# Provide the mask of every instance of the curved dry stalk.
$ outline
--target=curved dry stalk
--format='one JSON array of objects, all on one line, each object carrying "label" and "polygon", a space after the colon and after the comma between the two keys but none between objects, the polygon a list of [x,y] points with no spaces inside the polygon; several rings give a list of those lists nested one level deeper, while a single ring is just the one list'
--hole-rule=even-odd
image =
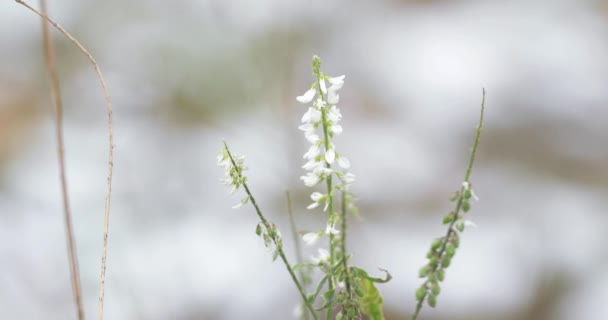
[{"label": "curved dry stalk", "polygon": [[[59,79],[57,73],[54,48],[50,34],[47,21],[43,19],[42,24],[43,45],[44,51],[45,63],[49,76],[51,93],[55,111],[55,117],[58,161],[63,205],[64,209],[64,221],[66,232],[72,289],[77,310],[78,319],[83,320],[84,318],[80,280],[78,258],[72,223],[71,213],[69,205],[69,195],[65,171],[65,161],[63,127],[63,106]],[[42,14],[46,15],[47,11],[46,0],[40,0],[40,6]]]},{"label": "curved dry stalk", "polygon": [[108,119],[109,142],[108,170],[106,199],[104,215],[103,238],[103,242],[101,262],[101,270],[98,309],[98,320],[103,319],[103,308],[105,288],[105,277],[107,266],[107,251],[110,207],[112,179],[113,173],[113,137],[112,114],[112,102],[102,73],[95,59],[84,46],[63,28],[45,14],[37,10],[22,0],[14,0],[18,3],[24,6],[50,23],[74,44],[82,53],[86,55],[88,59],[93,65],[96,73],[100,81],[101,85],[106,100]]}]

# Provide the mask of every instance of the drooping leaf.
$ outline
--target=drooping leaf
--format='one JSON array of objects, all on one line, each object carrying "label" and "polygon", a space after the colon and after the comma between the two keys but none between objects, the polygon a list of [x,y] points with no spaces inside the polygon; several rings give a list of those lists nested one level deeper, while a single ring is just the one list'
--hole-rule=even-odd
[{"label": "drooping leaf", "polygon": [[363,314],[367,315],[370,320],[384,320],[382,305],[383,300],[378,289],[375,286],[373,281],[365,277],[361,277],[360,280],[361,287],[364,292],[364,294],[360,301],[360,307]]}]

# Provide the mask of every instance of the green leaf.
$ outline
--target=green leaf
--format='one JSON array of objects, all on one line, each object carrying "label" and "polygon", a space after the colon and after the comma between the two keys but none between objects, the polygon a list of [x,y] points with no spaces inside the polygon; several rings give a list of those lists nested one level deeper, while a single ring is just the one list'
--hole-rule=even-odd
[{"label": "green leaf", "polygon": [[469,211],[470,209],[470,204],[467,200],[463,201],[462,205],[462,209],[465,213]]},{"label": "green leaf", "polygon": [[362,269],[357,267],[353,267],[354,271],[355,270],[356,274],[363,278],[364,278],[376,283],[385,283],[391,280],[392,276],[387,270],[382,268],[378,268],[378,269],[386,274],[385,279],[379,278],[370,277],[366,271]]},{"label": "green leaf", "polygon": [[342,311],[341,311],[337,313],[335,319],[336,320],[343,320],[344,318]]},{"label": "green leaf", "polygon": [[256,228],[256,231],[255,231],[258,236],[260,236],[262,232],[262,227],[260,223],[259,222]]},{"label": "green leaf", "polygon": [[331,289],[322,294],[322,298],[324,302],[323,306],[315,310],[320,311],[331,307],[333,303],[335,291],[335,289]]},{"label": "green leaf", "polygon": [[378,289],[375,286],[373,281],[365,277],[361,277],[361,286],[364,291],[364,294],[360,301],[360,307],[363,314],[367,315],[370,320],[384,320],[382,305],[383,300]]},{"label": "green leaf", "polygon": [[313,303],[317,298],[323,286],[328,279],[329,275],[325,275],[319,282],[314,293],[313,295],[312,293],[311,301],[309,302]]}]

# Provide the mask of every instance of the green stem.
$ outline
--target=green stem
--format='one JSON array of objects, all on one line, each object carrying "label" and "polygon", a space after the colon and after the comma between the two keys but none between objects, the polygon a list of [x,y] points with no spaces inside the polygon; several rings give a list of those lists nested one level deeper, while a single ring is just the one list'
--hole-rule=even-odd
[{"label": "green stem", "polygon": [[[478,146],[484,117],[485,105],[485,98],[486,92],[484,87],[482,90],[482,99],[480,116],[475,136],[473,147],[470,155],[469,162],[464,178],[464,182],[470,183],[469,182],[476,153]],[[448,227],[448,231],[443,239],[439,252],[439,256],[442,256],[444,253],[450,238],[454,232],[454,224],[458,221],[461,208],[463,201],[463,194],[465,189],[463,185],[460,190],[460,194],[454,211],[455,215]],[[421,310],[428,293],[426,293],[418,302],[414,313],[411,320],[416,320]],[[431,273],[435,273],[439,266],[439,265],[432,269]],[[426,287],[429,282],[428,278],[422,286]]]},{"label": "green stem", "polygon": [[[318,320],[318,318],[311,303],[307,300],[306,295],[302,286],[296,276],[294,271],[285,254],[280,241],[276,236],[273,236],[272,239],[278,252],[280,257],[289,273],[299,292],[307,308],[310,312],[315,320]],[[243,186],[249,198],[249,199],[254,207],[258,216],[268,231],[270,225],[271,225],[265,217],[258,206],[256,201],[249,189],[248,185],[244,181]],[[225,147],[233,166],[238,167],[225,141],[224,143]],[[242,178],[242,174],[240,171],[239,174]]]},{"label": "green stem", "polygon": [[350,279],[346,258],[347,255],[346,250],[346,234],[347,228],[346,211],[346,191],[344,190],[342,191],[341,208],[341,217],[342,221],[341,230],[341,246],[343,267],[346,274],[345,279],[345,284],[349,298],[352,296],[351,288]]},{"label": "green stem", "polygon": [[475,139],[472,151],[470,157],[469,164],[465,176],[464,181],[468,182],[470,177],[475,157],[479,142],[482,127],[484,118],[485,104],[485,97],[486,93],[485,88],[482,88],[482,99],[480,116],[478,125],[476,131]]},{"label": "green stem", "polygon": [[[326,182],[328,194],[328,209],[329,211],[328,224],[333,224],[335,219],[334,214],[333,198],[332,173],[327,177]],[[325,153],[330,149],[330,145],[328,129],[327,122],[327,108],[321,108],[322,120],[323,127],[324,141]],[[329,237],[329,245],[330,249],[329,264],[333,267],[335,260],[335,243],[334,234],[330,232]],[[330,274],[328,280],[329,289],[331,290],[335,288],[334,278],[332,274]],[[332,307],[328,307],[326,315],[326,319],[330,319],[332,311]],[[331,169],[331,165],[326,160],[326,168]],[[319,90],[319,94],[322,100],[324,101],[323,93]],[[320,76],[323,77],[322,73]],[[319,86],[320,89],[320,83]]]},{"label": "green stem", "polygon": [[[300,243],[300,239],[298,235],[295,220],[293,214],[290,192],[286,191],[287,210],[288,210],[289,219],[291,230],[293,237],[294,245],[296,253],[296,261],[299,265],[303,263],[303,257]],[[304,288],[306,288],[305,272],[301,269],[299,273]],[[308,313],[304,312],[303,317],[304,320],[309,320],[309,317]],[[304,299],[303,303],[306,303],[306,299]]]}]

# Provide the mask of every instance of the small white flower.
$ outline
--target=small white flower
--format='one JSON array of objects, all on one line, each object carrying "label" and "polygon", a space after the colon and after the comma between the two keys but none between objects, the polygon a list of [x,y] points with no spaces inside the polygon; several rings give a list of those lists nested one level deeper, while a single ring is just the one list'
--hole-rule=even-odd
[{"label": "small white flower", "polygon": [[349,160],[346,157],[340,156],[337,160],[339,166],[344,169],[349,169],[351,165]]},{"label": "small white flower", "polygon": [[320,176],[325,175],[330,175],[334,172],[331,168],[327,168],[323,163],[323,165],[316,167],[313,171],[315,174]]},{"label": "small white flower", "polygon": [[305,135],[305,137],[310,143],[315,144],[320,140],[319,136],[316,134],[310,132],[306,132]]},{"label": "small white flower", "polygon": [[462,184],[462,187],[465,189],[470,189],[470,183],[468,181],[464,181]]},{"label": "small white flower", "polygon": [[319,248],[318,251],[319,255],[316,257],[314,257],[313,255],[312,260],[314,264],[318,264],[322,262],[327,261],[329,257],[329,252],[326,250],[322,248]]},{"label": "small white flower", "polygon": [[309,149],[303,156],[304,159],[313,159],[320,154],[321,151],[318,145],[317,144],[313,144]]},{"label": "small white flower", "polygon": [[237,209],[241,207],[246,204],[249,200],[249,196],[246,196],[246,197],[242,199],[239,203],[232,207],[233,209]]},{"label": "small white flower", "polygon": [[355,180],[355,175],[349,172],[343,175],[342,174],[342,179],[341,179],[344,183],[349,184],[353,183]]},{"label": "small white flower", "polygon": [[336,105],[332,106],[329,113],[328,114],[328,119],[334,123],[338,123],[341,120],[342,116],[340,110],[335,106]]},{"label": "small white flower", "polygon": [[479,198],[478,197],[475,193],[473,189],[469,190],[471,191],[471,194],[474,201],[479,202]]},{"label": "small white flower", "polygon": [[339,94],[337,94],[335,90],[331,90],[331,88],[330,87],[327,98],[328,103],[334,105],[339,103]]},{"label": "small white flower", "polygon": [[309,187],[313,187],[314,186],[320,182],[320,178],[318,175],[309,172],[306,176],[301,176],[300,179],[303,180],[304,184]]},{"label": "small white flower", "polygon": [[324,195],[322,193],[318,192],[313,192],[310,197],[313,201],[318,201],[324,197]]},{"label": "small white flower", "polygon": [[306,124],[301,125],[297,128],[300,130],[305,132],[305,134],[310,134],[308,133],[314,134],[315,130],[315,129],[314,125],[310,123],[306,123]]},{"label": "small white flower", "polygon": [[318,233],[309,232],[311,233],[307,233],[302,236],[303,241],[308,245],[314,245],[320,237]]},{"label": "small white flower", "polygon": [[325,152],[325,159],[327,163],[332,164],[334,164],[333,163],[335,159],[335,153],[334,149],[330,149]]},{"label": "small white flower", "polygon": [[334,92],[339,90],[343,87],[345,75],[342,75],[342,76],[331,78],[330,77],[329,81],[332,85],[329,89],[330,93],[332,91],[334,91]]},{"label": "small white flower", "polygon": [[312,101],[316,94],[316,89],[312,88],[311,88],[302,95],[297,97],[296,98],[297,101],[303,104],[304,104],[308,103]]},{"label": "small white flower", "polygon": [[297,319],[301,319],[304,311],[303,308],[302,304],[297,304],[294,308],[292,313],[293,317]]},{"label": "small white flower", "polygon": [[322,116],[320,111],[314,108],[310,107],[309,107],[308,111],[304,114],[301,120],[301,122],[306,123],[317,123],[321,120]]},{"label": "small white flower", "polygon": [[469,220],[465,220],[464,222],[464,226],[467,227],[472,227],[476,228],[478,226],[475,223]]},{"label": "small white flower", "polygon": [[310,197],[313,201],[307,208],[308,209],[313,209],[319,206],[320,202],[324,197],[324,195],[318,192],[313,192]]},{"label": "small white flower", "polygon": [[328,81],[333,85],[342,85],[344,83],[345,75],[340,75],[342,76],[334,77],[330,78]]},{"label": "small white flower", "polygon": [[319,206],[319,203],[318,202],[314,202],[307,206],[307,210],[308,209],[310,210],[315,208]]},{"label": "small white flower", "polygon": [[315,106],[320,109],[326,107],[326,103],[323,99],[319,98],[318,98],[315,103]]},{"label": "small white flower", "polygon": [[319,81],[321,92],[322,90],[322,93],[326,94],[327,92],[326,84],[324,79],[322,77]]},{"label": "small white flower", "polygon": [[329,234],[338,235],[340,233],[339,229],[338,231],[332,223],[332,225],[328,224],[326,227],[325,233],[329,235]]},{"label": "small white flower", "polygon": [[329,129],[331,131],[336,135],[338,135],[342,133],[343,131],[342,125],[334,124],[330,126]]},{"label": "small white flower", "polygon": [[316,161],[315,159],[312,159],[302,166],[302,168],[308,171],[312,171],[318,167],[321,166],[323,166],[323,162]]}]

